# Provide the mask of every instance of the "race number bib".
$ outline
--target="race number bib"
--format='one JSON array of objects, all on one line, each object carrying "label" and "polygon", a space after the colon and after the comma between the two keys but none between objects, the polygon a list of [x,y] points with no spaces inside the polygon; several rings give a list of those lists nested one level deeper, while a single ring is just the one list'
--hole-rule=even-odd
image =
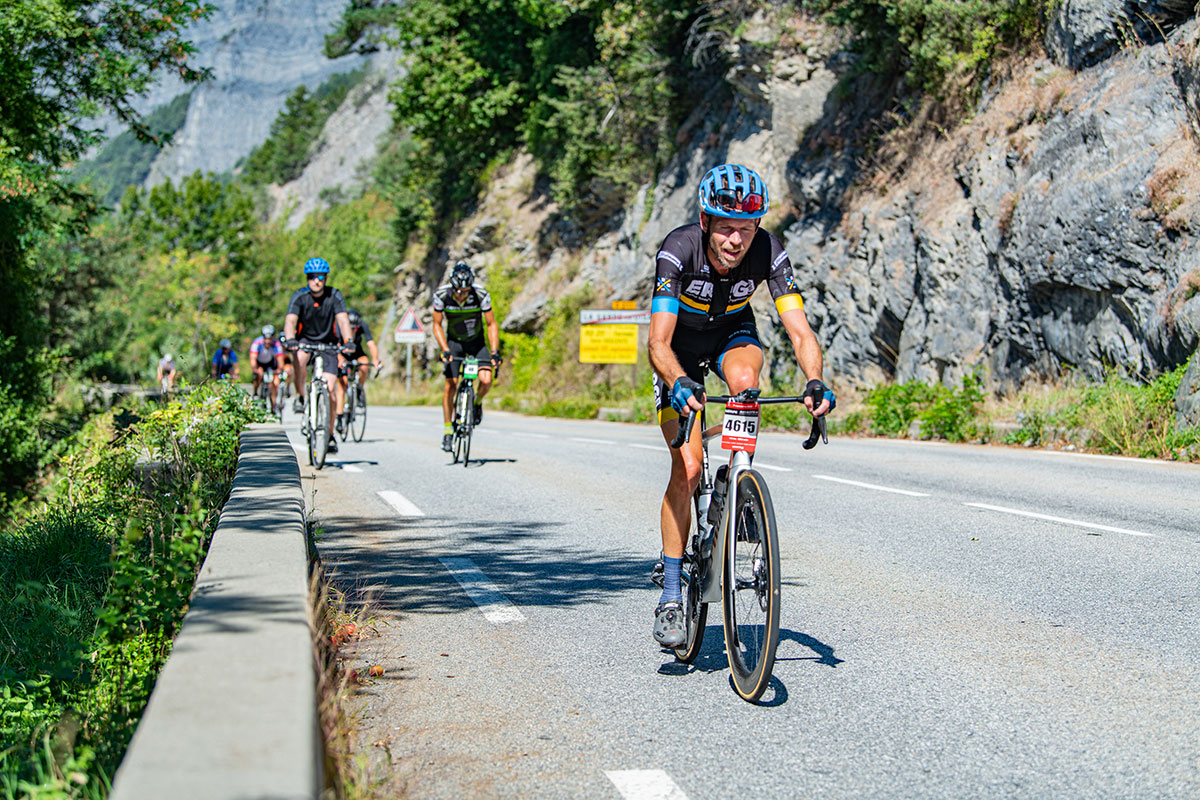
[{"label": "race number bib", "polygon": [[723,423],[721,445],[722,449],[754,453],[756,443],[759,423],[759,403],[738,403],[732,402],[727,404]]},{"label": "race number bib", "polygon": [[477,377],[479,369],[479,362],[474,359],[469,359],[464,362],[463,369],[463,374],[465,378],[473,379]]}]

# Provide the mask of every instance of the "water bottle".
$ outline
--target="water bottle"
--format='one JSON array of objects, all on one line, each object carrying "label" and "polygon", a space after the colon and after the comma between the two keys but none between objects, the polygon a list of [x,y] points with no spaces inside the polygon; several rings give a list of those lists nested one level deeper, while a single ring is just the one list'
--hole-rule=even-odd
[{"label": "water bottle", "polygon": [[713,491],[710,502],[707,518],[709,525],[714,527],[720,523],[726,489],[728,470],[728,464],[720,465],[716,472]]}]

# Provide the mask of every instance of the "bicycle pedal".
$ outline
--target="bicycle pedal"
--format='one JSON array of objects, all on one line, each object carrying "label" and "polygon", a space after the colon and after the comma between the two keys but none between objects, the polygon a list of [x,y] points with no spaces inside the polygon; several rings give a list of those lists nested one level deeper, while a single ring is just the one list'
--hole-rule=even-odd
[{"label": "bicycle pedal", "polygon": [[664,564],[661,560],[656,562],[652,569],[650,578],[653,584],[661,589],[664,587]]}]

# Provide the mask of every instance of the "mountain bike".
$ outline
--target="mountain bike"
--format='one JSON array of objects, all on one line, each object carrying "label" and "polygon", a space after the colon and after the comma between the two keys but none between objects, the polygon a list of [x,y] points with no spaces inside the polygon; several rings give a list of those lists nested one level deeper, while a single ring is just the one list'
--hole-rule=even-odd
[{"label": "mountain bike", "polygon": [[452,451],[454,460],[457,464],[461,455],[464,467],[468,465],[471,439],[474,426],[474,409],[475,399],[474,382],[478,376],[480,362],[476,357],[468,356],[464,357],[455,357],[451,360],[461,362],[462,367],[453,405],[452,431],[453,439]]},{"label": "mountain bike", "polygon": [[[364,434],[367,415],[367,404],[365,384],[362,383],[359,362],[351,361],[346,363],[342,369],[346,371],[348,380],[344,409],[343,426],[340,435],[343,443],[351,433],[355,442],[361,442]],[[372,378],[378,377],[382,369],[382,363],[373,373]]]},{"label": "mountain bike", "polygon": [[[690,664],[699,654],[704,636],[709,603],[722,602],[726,651],[736,694],[750,702],[757,701],[770,682],[779,635],[780,593],[780,560],[776,522],[769,490],[761,474],[751,467],[759,430],[760,405],[802,402],[804,396],[762,397],[756,387],[732,396],[708,396],[704,402],[725,404],[723,426],[709,430],[704,425],[704,411],[688,415],[670,446],[677,449],[690,438],[696,418],[700,416],[703,439],[701,479],[693,496],[694,516],[693,530],[683,558],[684,613],[687,639],[674,650],[677,660]],[[731,451],[731,460],[710,475],[708,441],[719,433],[722,448]],[[812,450],[819,438],[828,443],[824,416],[814,418],[812,432],[802,446]],[[651,578],[661,587],[661,561]]]},{"label": "mountain bike", "polygon": [[[301,431],[307,440],[309,463],[319,470],[324,467],[329,441],[332,398],[322,374],[320,358],[313,358],[308,364],[311,374],[305,398]],[[336,352],[342,349],[341,345],[312,343],[299,343],[298,347],[315,355],[324,352]]]}]

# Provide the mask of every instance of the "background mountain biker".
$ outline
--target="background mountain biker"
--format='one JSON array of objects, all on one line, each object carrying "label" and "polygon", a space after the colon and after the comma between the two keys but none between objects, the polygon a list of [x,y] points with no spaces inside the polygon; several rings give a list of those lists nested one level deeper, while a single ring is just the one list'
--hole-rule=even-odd
[{"label": "background mountain biker", "polygon": [[[338,344],[352,339],[346,304],[340,291],[326,284],[331,265],[325,260],[315,256],[304,263],[307,285],[295,291],[290,298],[286,315],[284,333],[285,347],[294,351],[300,343]],[[293,377],[297,395],[294,405],[294,411],[302,412],[307,388],[307,367],[315,354],[318,358],[317,367],[330,390],[330,397],[335,399],[334,409],[339,412],[342,404],[341,387],[337,380],[338,355],[334,352],[311,353],[304,350],[296,350],[293,366]],[[328,452],[337,452],[337,444],[333,432],[335,414],[330,414]],[[347,353],[352,345],[346,345],[344,349]]]},{"label": "background mountain biker", "polygon": [[249,360],[253,375],[253,387],[252,394],[256,397],[264,378],[265,371],[269,368],[273,371],[269,393],[270,410],[274,413],[277,407],[278,390],[283,369],[283,359],[284,349],[275,335],[276,331],[274,325],[266,324],[261,329],[261,335],[252,341],[249,352]]},{"label": "background mountain biker", "polygon": [[[378,368],[382,365],[379,359],[378,349],[368,326],[357,310],[349,309],[348,318],[353,334],[351,342],[355,348],[353,353],[348,356],[343,356],[340,362],[355,362],[358,366],[350,369],[358,369],[360,385],[365,387],[372,367]],[[348,388],[349,383],[348,374],[340,377],[343,396]],[[345,410],[344,408],[338,418],[337,428],[340,433],[344,424]]]},{"label": "background mountain biker", "polygon": [[[481,361],[478,377],[474,410],[474,424],[480,424],[482,417],[482,400],[489,390],[492,382],[493,370],[501,361],[499,351],[499,329],[494,316],[489,293],[484,289],[474,284],[474,273],[464,261],[458,261],[453,268],[449,283],[437,289],[433,299],[433,331],[441,352],[446,380],[443,395],[444,429],[442,448],[447,451],[451,450],[452,436],[451,425],[453,404],[461,362],[452,361],[454,357],[474,356]],[[441,324],[446,318],[446,330]]]},{"label": "background mountain biker", "polygon": [[[808,324],[787,253],[777,238],[759,226],[770,205],[766,184],[755,171],[736,164],[721,164],[704,175],[699,186],[699,221],[671,231],[657,253],[649,339],[649,360],[655,372],[655,395],[662,435],[669,442],[675,437],[681,417],[701,410],[704,396],[701,362],[705,360],[733,394],[758,386],[764,359],[750,300],[759,283],[767,283],[809,389],[820,388],[823,398],[815,409],[809,396],[804,400],[809,412],[819,416],[833,409],[834,396],[821,381],[823,361],[820,345]],[[680,586],[681,563],[690,526],[691,500],[702,470],[702,436],[695,435],[678,450],[671,450],[671,472],[661,509],[662,546],[664,557],[664,589],[655,610],[654,638],[663,648],[682,645],[685,635]]]},{"label": "background mountain biker", "polygon": [[228,339],[221,339],[218,351],[213,356],[211,364],[211,375],[213,379],[221,379],[230,378],[236,382],[239,376],[238,358],[236,353],[232,351],[232,342]]},{"label": "background mountain biker", "polygon": [[166,352],[158,363],[156,373],[156,379],[164,391],[173,391],[175,386],[177,370],[172,354]]}]

